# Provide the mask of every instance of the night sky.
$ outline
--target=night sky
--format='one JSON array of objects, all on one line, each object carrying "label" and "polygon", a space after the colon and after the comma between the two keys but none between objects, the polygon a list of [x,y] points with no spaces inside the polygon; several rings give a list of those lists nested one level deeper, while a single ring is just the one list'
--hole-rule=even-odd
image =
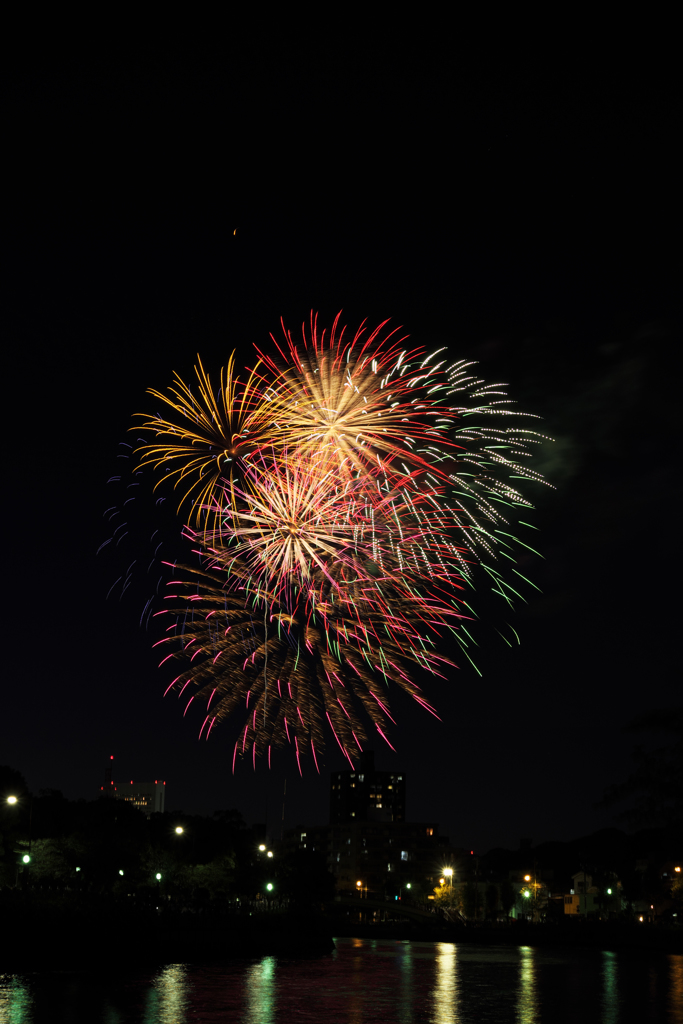
[{"label": "night sky", "polygon": [[[203,813],[230,806],[279,833],[283,780],[287,779],[286,824],[327,822],[329,773],[347,766],[331,736],[320,777],[307,761],[301,779],[289,750],[274,758],[272,771],[246,763],[230,774],[234,730],[226,725],[198,744],[198,725],[174,698],[161,699],[168,681],[138,620],[154,583],[139,577],[122,598],[106,592],[137,553],[132,546],[95,553],[111,533],[104,518],[133,415],[152,407],[144,392],[191,374],[196,352],[216,371],[235,347],[245,363],[283,319],[295,331],[314,308],[327,324],[341,308],[349,326],[392,318],[417,344],[478,360],[483,378],[505,382],[520,408],[544,416],[540,429],[556,439],[542,447],[538,464],[554,487],[533,490],[536,548],[522,569],[543,592],[530,589],[512,619],[484,590],[476,603],[479,677],[464,659],[448,681],[427,684],[441,722],[394,696],[396,753],[375,743],[377,767],[408,773],[408,819],[438,822],[453,843],[476,850],[575,837],[615,823],[614,812],[594,808],[606,786],[627,774],[633,739],[621,730],[641,710],[680,704],[677,614],[676,354],[680,341],[679,93],[664,61],[654,70],[624,56],[606,66],[593,53],[519,61],[368,40],[353,47],[280,49],[248,37],[238,47],[146,46],[72,54],[66,59],[17,58],[8,69],[10,182],[3,203],[5,423],[5,631],[0,760],[23,772],[32,790],[55,787],[71,798],[96,796],[110,753],[118,780],[167,780],[167,808]],[[177,554],[180,522],[169,516],[162,521],[166,555]],[[499,635],[509,620],[522,642],[510,648]],[[147,524],[140,494],[140,536]]]}]

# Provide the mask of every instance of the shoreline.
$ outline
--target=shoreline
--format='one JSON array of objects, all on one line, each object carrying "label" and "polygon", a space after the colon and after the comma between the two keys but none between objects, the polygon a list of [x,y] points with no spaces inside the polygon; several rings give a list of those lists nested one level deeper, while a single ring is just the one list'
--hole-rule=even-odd
[{"label": "shoreline", "polygon": [[102,906],[98,913],[34,906],[14,907],[14,913],[4,913],[0,947],[0,973],[25,970],[70,969],[77,965],[85,969],[138,967],[169,962],[218,962],[224,960],[255,958],[271,955],[292,958],[329,955],[335,948],[334,939],[357,939],[384,942],[442,942],[476,946],[526,946],[683,954],[683,929],[608,922],[586,922],[488,927],[479,925],[451,926],[441,922],[426,926],[399,922],[363,925],[344,921],[332,914],[294,910],[241,915],[189,914],[158,915]]},{"label": "shoreline", "polygon": [[683,929],[667,929],[649,926],[624,925],[614,926],[605,923],[587,924],[539,925],[507,927],[471,927],[432,929],[375,925],[338,928],[334,931],[335,938],[358,938],[385,941],[413,941],[446,942],[464,945],[514,946],[582,948],[621,951],[629,949],[683,954]]}]

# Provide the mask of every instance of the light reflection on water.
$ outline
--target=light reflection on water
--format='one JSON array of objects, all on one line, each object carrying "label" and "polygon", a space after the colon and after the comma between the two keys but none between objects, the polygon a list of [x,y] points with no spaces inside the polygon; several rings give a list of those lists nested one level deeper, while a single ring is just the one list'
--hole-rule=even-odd
[{"label": "light reflection on water", "polygon": [[247,1008],[243,1021],[247,1024],[272,1024],[276,1021],[275,1010],[275,991],[276,957],[268,956],[247,968],[245,976],[245,991]]},{"label": "light reflection on water", "polygon": [[28,1024],[33,1020],[30,1016],[32,999],[29,990],[21,977],[0,974],[0,1024]]},{"label": "light reflection on water", "polygon": [[519,1024],[536,1024],[539,1019],[536,986],[535,952],[531,947],[523,946],[519,948],[520,963],[519,972],[519,991],[516,1016]]},{"label": "light reflection on water", "polygon": [[184,1024],[189,1001],[189,997],[186,965],[177,964],[164,967],[155,978],[151,987],[147,994],[143,1024]]},{"label": "light reflection on water", "polygon": [[456,945],[451,943],[437,943],[436,948],[437,952],[436,957],[435,986],[432,992],[433,1007],[431,1021],[435,1024],[456,1024],[459,1020],[457,1001],[458,997],[457,988],[457,972]]},{"label": "light reflection on water", "polygon": [[335,954],[307,959],[289,959],[272,956],[212,965],[170,964],[151,974],[132,971],[98,977],[79,972],[0,975],[0,1024],[241,1024],[274,1024],[323,1021],[327,1024],[558,1024],[683,1024],[683,955],[642,955],[588,950],[551,950],[528,947],[487,947],[465,944],[339,939]]},{"label": "light reflection on water", "polygon": [[617,954],[613,951],[603,951],[602,955],[603,961],[603,1007],[602,1024],[618,1024],[619,1018],[618,976],[617,967]]},{"label": "light reflection on water", "polygon": [[669,955],[670,973],[669,1006],[669,1019],[672,1024],[679,1024],[683,1019],[683,956],[677,955]]}]

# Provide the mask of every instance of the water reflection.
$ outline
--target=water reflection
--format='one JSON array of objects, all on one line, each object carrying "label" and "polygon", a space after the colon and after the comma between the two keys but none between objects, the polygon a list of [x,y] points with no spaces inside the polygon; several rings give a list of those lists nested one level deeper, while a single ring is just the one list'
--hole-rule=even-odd
[{"label": "water reflection", "polygon": [[410,942],[404,942],[397,950],[399,960],[401,1000],[400,999],[401,1013],[398,1019],[401,1024],[413,1024],[413,987],[414,983],[413,970],[412,948]]},{"label": "water reflection", "polygon": [[670,979],[669,1000],[669,1021],[673,1024],[683,1024],[683,956],[678,954],[673,954],[669,956],[669,975]]},{"label": "water reflection", "polygon": [[260,962],[247,968],[245,975],[246,1012],[244,1019],[245,1024],[275,1024],[275,978],[276,958],[272,956],[262,958]]},{"label": "water reflection", "polygon": [[520,964],[519,986],[516,1018],[519,1024],[535,1024],[539,1021],[538,1004],[538,998],[536,990],[536,975],[535,952],[531,947],[523,946],[519,948]]},{"label": "water reflection", "polygon": [[187,979],[187,966],[179,964],[165,967],[156,977],[151,988],[148,992],[145,1007],[144,1024],[185,1024],[189,998],[189,987]]},{"label": "water reflection", "polygon": [[269,957],[212,964],[167,965],[164,969],[90,972],[84,970],[35,972],[24,975],[0,975],[0,1024],[200,1024],[292,1024],[296,1021],[354,1024],[552,1024],[683,1024],[683,958],[680,954],[636,956],[628,952],[479,946],[472,944],[339,939],[333,956],[277,959]]},{"label": "water reflection", "polygon": [[617,1024],[619,1017],[618,982],[617,961],[617,954],[612,951],[603,951],[602,956],[603,962],[602,966],[603,986],[602,1011],[602,1024]]},{"label": "water reflection", "polygon": [[459,1019],[458,1006],[458,997],[456,947],[453,943],[436,943],[435,980],[435,986],[432,992],[433,1010],[430,1020],[435,1024],[457,1024]]},{"label": "water reflection", "polygon": [[33,1001],[27,986],[20,977],[8,975],[0,975],[0,1024],[31,1024],[33,1017],[31,1010]]}]

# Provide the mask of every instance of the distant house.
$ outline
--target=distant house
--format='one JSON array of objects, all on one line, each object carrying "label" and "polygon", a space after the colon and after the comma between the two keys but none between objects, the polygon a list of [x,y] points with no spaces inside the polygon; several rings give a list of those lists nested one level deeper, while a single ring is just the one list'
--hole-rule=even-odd
[{"label": "distant house", "polygon": [[570,893],[564,895],[564,915],[583,916],[602,914],[613,908],[611,904],[619,907],[621,883],[615,879],[612,884],[601,890],[598,886],[594,885],[592,876],[582,869],[571,876],[572,882]]}]

